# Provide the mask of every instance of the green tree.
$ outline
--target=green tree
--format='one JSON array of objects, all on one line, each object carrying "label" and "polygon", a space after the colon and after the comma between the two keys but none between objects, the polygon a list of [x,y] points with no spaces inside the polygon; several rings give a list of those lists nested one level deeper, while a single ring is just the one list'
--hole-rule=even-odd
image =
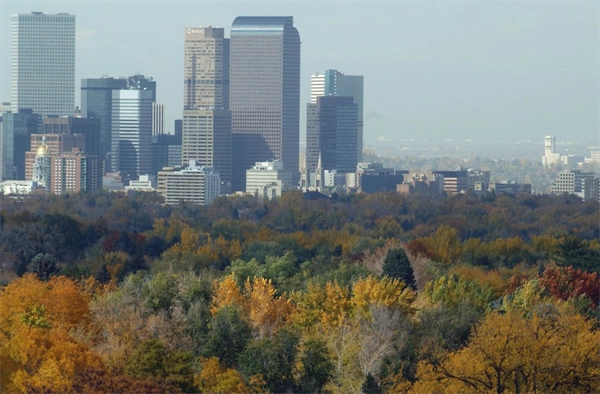
[{"label": "green tree", "polygon": [[321,393],[323,386],[331,380],[334,370],[334,365],[329,357],[326,343],[318,339],[309,339],[304,344],[304,350],[300,358],[300,373],[298,379],[298,391],[302,393]]},{"label": "green tree", "polygon": [[242,373],[248,380],[253,376],[259,375],[263,377],[265,383],[265,387],[272,393],[283,393],[288,392],[293,389],[295,385],[294,372],[294,365],[297,352],[297,347],[299,340],[298,336],[286,330],[280,330],[273,337],[255,341],[248,346],[239,358],[239,368]]},{"label": "green tree", "polygon": [[27,267],[28,272],[34,273],[40,280],[44,281],[48,281],[52,275],[56,274],[59,270],[56,260],[52,255],[48,254],[39,253],[30,262]]},{"label": "green tree", "polygon": [[557,263],[561,266],[572,266],[572,267],[590,272],[600,272],[600,252],[591,248],[588,242],[573,235],[569,235],[560,239],[557,245],[557,253],[556,257]]},{"label": "green tree", "polygon": [[242,319],[240,309],[233,305],[228,305],[219,309],[216,313],[210,325],[210,330],[207,339],[206,345],[204,350],[207,357],[218,357],[219,361],[229,368],[235,367],[238,356],[245,348],[251,336],[251,328],[249,324]]},{"label": "green tree", "polygon": [[403,248],[391,248],[388,252],[384,260],[382,268],[382,275],[401,280],[413,289],[416,289],[416,283],[414,273],[409,260]]}]

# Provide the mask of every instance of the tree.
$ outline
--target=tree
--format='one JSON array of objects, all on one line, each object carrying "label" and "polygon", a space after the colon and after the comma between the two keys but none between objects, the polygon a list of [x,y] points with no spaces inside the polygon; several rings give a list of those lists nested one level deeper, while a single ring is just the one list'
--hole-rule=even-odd
[{"label": "tree", "polygon": [[237,306],[230,305],[219,309],[212,320],[205,348],[205,354],[210,357],[216,356],[220,362],[229,368],[235,367],[238,355],[244,350],[251,336],[251,328],[247,322],[242,319],[241,315],[241,311]]},{"label": "tree", "polygon": [[329,382],[333,376],[334,366],[328,355],[328,351],[325,343],[319,339],[308,339],[303,346],[304,349],[300,357],[300,372],[297,383],[299,392],[304,393],[321,393],[323,386]]},{"label": "tree", "polygon": [[414,273],[404,249],[400,248],[391,248],[388,252],[384,260],[382,270],[382,275],[402,280],[407,285],[416,290],[416,282],[414,277]]},{"label": "tree", "polygon": [[491,312],[476,329],[473,336],[466,347],[449,354],[439,362],[423,361],[418,366],[418,381],[413,388],[416,393],[428,392],[452,392],[473,393],[492,392],[500,394],[510,392],[600,392],[598,373],[600,366],[600,355],[598,348],[600,333],[589,320],[573,311],[568,305],[560,303],[555,306],[550,304],[539,304],[528,317],[517,311],[502,314]]},{"label": "tree", "polygon": [[272,393],[283,393],[288,392],[295,387],[294,370],[296,355],[298,351],[297,347],[299,340],[298,336],[286,330],[282,330],[277,332],[273,337],[255,341],[249,345],[239,357],[239,368],[242,373],[248,380],[253,376],[260,375],[264,380],[265,387]]},{"label": "tree", "polygon": [[201,359],[201,372],[194,377],[195,384],[203,393],[224,394],[243,394],[251,392],[250,388],[245,384],[242,375],[235,369],[225,367],[215,356],[207,359]]},{"label": "tree", "polygon": [[52,255],[48,254],[39,253],[30,262],[27,267],[28,272],[34,273],[40,280],[44,281],[48,281],[51,276],[55,274],[60,270],[57,265],[56,259]]},{"label": "tree", "polygon": [[598,263],[600,260],[600,252],[591,248],[589,242],[585,241],[574,235],[569,235],[560,239],[557,245],[557,252],[556,257],[557,263],[561,266],[572,266],[577,269],[581,269],[590,272],[600,272],[600,266]]}]

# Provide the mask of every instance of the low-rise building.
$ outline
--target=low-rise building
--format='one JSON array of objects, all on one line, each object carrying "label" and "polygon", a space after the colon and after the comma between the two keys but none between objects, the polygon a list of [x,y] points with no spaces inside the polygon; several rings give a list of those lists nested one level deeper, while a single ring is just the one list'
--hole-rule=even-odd
[{"label": "low-rise building", "polygon": [[578,170],[566,170],[559,173],[558,177],[553,183],[551,187],[551,194],[561,194],[566,193],[579,195],[580,197],[584,197],[582,192],[584,185],[584,179],[594,179],[594,173],[589,173]]},{"label": "low-rise building", "polygon": [[260,198],[267,198],[280,197],[282,192],[292,187],[293,176],[290,172],[284,171],[282,162],[277,160],[270,162],[256,162],[254,166],[250,169],[246,170],[246,193],[255,195]]},{"label": "low-rise building", "polygon": [[183,201],[203,205],[208,205],[220,195],[220,175],[211,167],[197,165],[196,160],[190,160],[188,167],[166,167],[158,173],[158,184],[157,191],[163,195],[167,204],[176,205]]},{"label": "low-rise building", "polygon": [[152,175],[140,175],[138,180],[130,180],[129,185],[124,188],[127,191],[131,190],[134,191],[154,191],[156,184],[156,177]]}]

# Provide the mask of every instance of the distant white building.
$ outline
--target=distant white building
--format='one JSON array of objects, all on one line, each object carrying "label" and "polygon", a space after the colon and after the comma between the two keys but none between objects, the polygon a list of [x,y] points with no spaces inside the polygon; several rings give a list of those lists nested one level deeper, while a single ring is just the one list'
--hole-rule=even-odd
[{"label": "distant white building", "polygon": [[158,172],[158,184],[157,191],[164,196],[167,204],[176,205],[182,201],[189,202],[201,205],[208,205],[220,195],[220,175],[211,167],[198,165],[196,160],[190,160],[189,166],[184,168],[176,167],[167,167]]},{"label": "distant white building", "polygon": [[154,191],[156,183],[156,177],[152,175],[140,175],[138,180],[131,180],[129,185],[124,188],[127,191],[131,190],[138,191]]},{"label": "distant white building", "polygon": [[33,181],[28,181],[8,180],[0,183],[0,189],[4,195],[25,195],[33,193],[39,186],[37,182]]},{"label": "distant white building", "polygon": [[555,152],[555,147],[556,141],[554,136],[547,135],[545,138],[545,144],[544,142],[545,149],[545,153],[542,159],[542,164],[545,166],[549,166],[553,164],[560,164],[560,154]]},{"label": "distant white building", "polygon": [[254,166],[246,171],[246,193],[255,195],[260,198],[266,198],[271,199],[275,197],[280,197],[282,192],[286,190],[292,185],[292,175],[289,171],[284,171],[282,162],[277,160],[270,162],[256,162]]}]

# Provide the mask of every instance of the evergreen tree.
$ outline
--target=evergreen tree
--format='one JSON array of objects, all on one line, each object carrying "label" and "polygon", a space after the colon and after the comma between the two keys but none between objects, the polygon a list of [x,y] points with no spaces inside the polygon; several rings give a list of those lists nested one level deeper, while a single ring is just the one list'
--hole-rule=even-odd
[{"label": "evergreen tree", "polygon": [[409,260],[403,248],[398,248],[393,248],[389,249],[383,263],[382,270],[382,275],[401,280],[408,286],[416,290],[416,282],[414,277],[414,273]]},{"label": "evergreen tree", "polygon": [[36,274],[40,280],[45,281],[49,280],[51,276],[55,274],[60,270],[57,264],[56,260],[52,255],[48,254],[39,253],[30,262],[27,267],[27,271]]}]

